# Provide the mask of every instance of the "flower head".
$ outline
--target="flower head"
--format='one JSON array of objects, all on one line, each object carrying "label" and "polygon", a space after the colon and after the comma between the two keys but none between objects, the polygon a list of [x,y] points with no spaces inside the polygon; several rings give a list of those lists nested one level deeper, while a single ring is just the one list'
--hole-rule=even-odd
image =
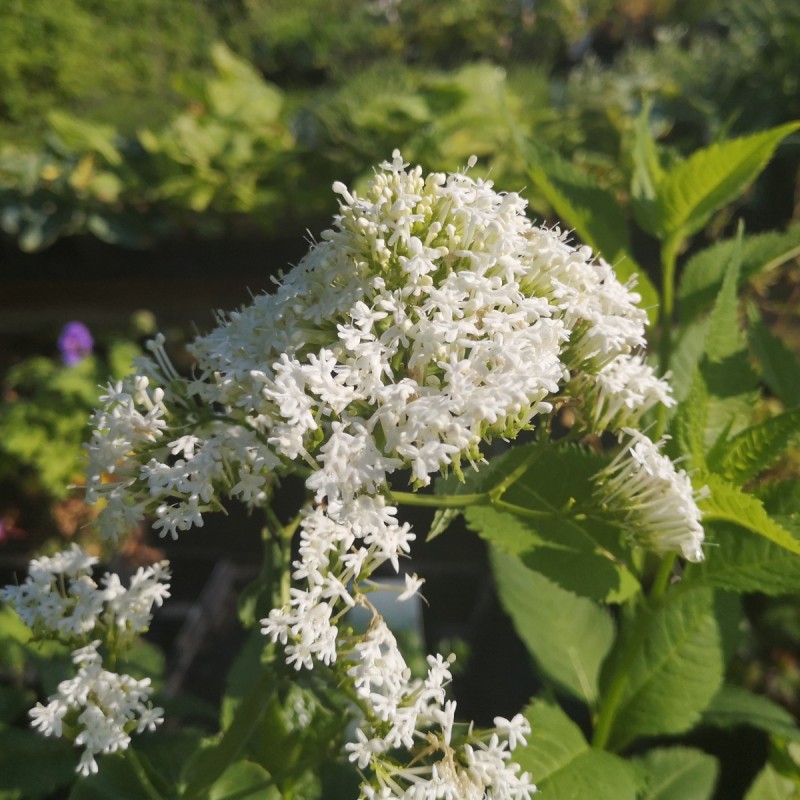
[{"label": "flower head", "polygon": [[59,336],[58,345],[64,364],[68,366],[74,366],[92,353],[94,344],[93,338],[87,326],[79,321],[71,321],[65,325]]},{"label": "flower head", "polygon": [[598,496],[603,504],[617,513],[634,541],[639,544],[660,553],[677,552],[689,561],[698,562],[703,560],[702,546],[704,535],[697,500],[707,495],[707,489],[693,490],[689,475],[683,470],[677,470],[671,460],[658,451],[664,440],[655,443],[639,431],[627,428],[622,431],[626,439],[623,449],[611,464],[595,477]]}]

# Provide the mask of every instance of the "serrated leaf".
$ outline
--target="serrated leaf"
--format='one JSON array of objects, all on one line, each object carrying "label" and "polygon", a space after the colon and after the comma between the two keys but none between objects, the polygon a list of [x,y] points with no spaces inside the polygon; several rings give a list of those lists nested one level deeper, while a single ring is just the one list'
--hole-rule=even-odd
[{"label": "serrated leaf", "polygon": [[[702,312],[711,305],[722,284],[726,269],[737,247],[736,239],[727,239],[711,245],[690,258],[683,268],[678,290],[678,306],[682,320],[687,320]],[[775,268],[800,254],[800,226],[796,226],[785,232],[771,232],[745,236],[742,243],[742,261],[739,279],[739,286],[761,273]]]},{"label": "serrated leaf", "polygon": [[797,800],[797,793],[795,784],[792,780],[781,775],[775,768],[768,764],[758,775],[745,796],[744,800]]},{"label": "serrated leaf", "polygon": [[490,551],[490,559],[498,592],[502,605],[513,621],[518,634],[543,673],[562,689],[592,704],[596,698],[600,667],[613,643],[614,625],[608,613],[594,602],[564,590],[538,573],[529,569],[517,558],[492,547]]},{"label": "serrated leaf", "polygon": [[795,554],[764,537],[753,536],[734,525],[717,522],[708,532],[705,559],[701,564],[693,565],[686,570],[683,585],[690,587],[698,585],[740,593],[759,592],[770,595],[777,595],[800,591],[800,558]]},{"label": "serrated leaf", "polygon": [[701,724],[722,729],[730,729],[742,726],[750,726],[785,739],[800,742],[800,730],[790,712],[766,698],[755,694],[742,687],[726,685],[722,687],[703,714]]},{"label": "serrated leaf", "polygon": [[680,403],[670,423],[670,429],[675,445],[670,447],[674,452],[675,457],[689,457],[691,467],[701,469],[705,467],[706,449],[705,434],[708,406],[708,392],[700,370],[696,367],[687,398]]},{"label": "serrated leaf", "polygon": [[709,463],[710,469],[730,481],[736,483],[743,484],[769,467],[786,447],[788,441],[800,431],[800,408],[795,408],[765,420],[742,431],[726,442],[718,457]]},{"label": "serrated leaf", "polygon": [[656,188],[657,194],[652,213],[654,232],[662,238],[684,238],[700,230],[715,211],[737,199],[762,170],[782,140],[800,127],[800,123],[793,122],[763,132],[715,144],[697,151],[669,171],[659,182]]},{"label": "serrated leaf", "polygon": [[796,554],[800,554],[800,542],[787,530],[767,514],[761,501],[753,495],[747,494],[718,475],[708,474],[701,479],[710,488],[710,496],[698,502],[705,521],[714,521],[731,522],[771,541],[779,546]]},{"label": "serrated leaf", "polygon": [[610,681],[624,669],[625,682],[622,695],[613,717],[608,742],[610,750],[622,749],[638,737],[681,733],[692,727],[717,691],[722,681],[724,664],[720,633],[714,614],[711,591],[701,591],[688,593],[673,593],[657,608],[641,607],[623,641],[636,643],[632,649],[624,644],[614,650],[614,655],[604,667],[601,682],[600,714],[609,695]]},{"label": "serrated leaf", "polygon": [[713,794],[718,772],[717,759],[699,750],[685,747],[671,747],[652,750],[632,762],[645,771],[647,775],[647,781],[644,793],[639,796],[639,800],[710,800]]},{"label": "serrated leaf", "polygon": [[721,287],[711,312],[705,343],[705,352],[709,362],[719,363],[745,349],[744,337],[739,329],[738,298],[738,283],[742,260],[742,228],[741,225],[726,267]]},{"label": "serrated leaf", "polygon": [[514,750],[514,760],[525,770],[530,772],[541,794],[551,800],[634,800],[643,777],[632,765],[609,753],[591,749],[577,725],[556,705],[536,699],[526,710],[525,715],[531,725],[531,732],[526,746]]},{"label": "serrated leaf", "polygon": [[793,352],[785,345],[783,341],[768,329],[760,318],[750,323],[749,339],[752,350],[761,367],[761,379],[778,398],[788,407],[800,405],[800,363]]},{"label": "serrated leaf", "polygon": [[642,298],[642,306],[655,314],[659,301],[658,292],[645,272],[632,258],[627,223],[619,202],[612,192],[599,185],[590,177],[541,143],[529,141],[526,145],[530,176],[558,217],[575,231],[582,240],[614,267],[620,280],[625,281],[633,275],[637,275],[637,290]]},{"label": "serrated leaf", "polygon": [[[618,603],[640,590],[638,582],[622,560],[623,550],[620,545],[620,532],[612,526],[593,521],[590,525],[579,516],[583,503],[591,504],[592,478],[607,461],[586,448],[575,446],[565,446],[557,448],[549,448],[531,463],[502,497],[504,512],[487,505],[470,507],[464,511],[467,524],[484,538],[508,553],[518,556],[530,567],[565,589],[581,596]],[[522,457],[504,459],[503,464],[525,464],[526,454],[536,455],[536,448],[523,448]],[[511,472],[504,468],[491,483],[497,484],[497,477]]]}]

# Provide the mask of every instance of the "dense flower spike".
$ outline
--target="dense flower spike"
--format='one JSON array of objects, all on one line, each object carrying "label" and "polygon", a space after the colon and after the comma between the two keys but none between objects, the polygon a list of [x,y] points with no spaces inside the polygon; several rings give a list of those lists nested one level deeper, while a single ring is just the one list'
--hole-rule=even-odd
[{"label": "dense flower spike", "polygon": [[[536,788],[510,761],[512,749],[526,736],[527,722],[497,718],[495,730],[486,735],[454,727],[455,703],[446,699],[449,660],[431,656],[427,678],[414,680],[390,632],[369,602],[365,581],[384,563],[397,571],[415,536],[387,498],[389,475],[407,469],[414,487],[427,486],[434,475],[481,462],[483,443],[536,426],[546,432],[548,416],[562,403],[578,404],[584,433],[634,425],[653,404],[671,402],[667,387],[642,360],[646,318],[636,293],[586,247],[574,248],[559,230],[536,227],[525,215],[525,201],[464,173],[424,175],[397,154],[381,165],[362,197],[336,182],[341,207],[332,227],[270,295],[261,296],[194,342],[195,377],[189,382],[176,375],[158,338],[133,379],[109,387],[89,445],[89,498],[105,501],[99,518],[105,535],[116,536],[152,513],[162,534],[171,536],[203,522],[203,514],[231,496],[252,507],[268,502],[278,476],[301,464],[312,500],[303,511],[288,601],[262,621],[264,633],[284,647],[287,661],[300,671],[321,662],[335,670],[358,700],[359,721],[347,752],[365,776],[362,798],[529,798]],[[692,494],[676,492],[681,479],[674,470],[667,483],[682,500],[681,516],[655,520],[639,503],[625,520],[640,541],[659,550],[679,548],[695,559],[702,536]],[[623,491],[621,474],[635,478],[626,498],[636,500],[648,490],[645,477],[616,463],[605,475],[608,505]],[[373,611],[367,633],[354,636],[343,622],[345,613],[356,604]],[[403,598],[420,586],[411,578]]]},{"label": "dense flower spike", "polygon": [[663,441],[655,443],[638,430],[625,428],[622,433],[627,437],[623,450],[606,470],[597,476],[598,494],[603,504],[616,511],[622,517],[634,542],[660,553],[679,552],[689,561],[698,562],[703,560],[702,545],[705,533],[700,523],[701,514],[696,504],[697,500],[707,495],[707,489],[694,491],[689,477],[684,470],[677,470],[671,460],[658,451]]}]

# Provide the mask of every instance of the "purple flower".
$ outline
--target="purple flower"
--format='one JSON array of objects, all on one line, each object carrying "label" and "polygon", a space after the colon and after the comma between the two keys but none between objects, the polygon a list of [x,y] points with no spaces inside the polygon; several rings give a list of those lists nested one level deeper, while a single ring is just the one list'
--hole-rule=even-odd
[{"label": "purple flower", "polygon": [[68,366],[74,366],[92,353],[93,343],[93,338],[87,326],[78,321],[71,321],[66,324],[59,335],[58,344],[64,364]]}]

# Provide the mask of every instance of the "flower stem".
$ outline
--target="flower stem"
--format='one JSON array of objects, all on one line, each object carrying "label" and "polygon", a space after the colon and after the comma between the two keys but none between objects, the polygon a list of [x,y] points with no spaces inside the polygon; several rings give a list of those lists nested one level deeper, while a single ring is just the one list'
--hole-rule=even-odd
[{"label": "flower stem", "polygon": [[156,789],[151,780],[141,758],[134,748],[130,747],[126,752],[125,756],[136,775],[140,786],[150,800],[164,800],[164,795]]},{"label": "flower stem", "polygon": [[414,492],[392,491],[389,498],[398,505],[440,508],[461,508],[490,502],[490,492],[479,493],[458,495],[459,494],[447,495],[419,494]]}]

